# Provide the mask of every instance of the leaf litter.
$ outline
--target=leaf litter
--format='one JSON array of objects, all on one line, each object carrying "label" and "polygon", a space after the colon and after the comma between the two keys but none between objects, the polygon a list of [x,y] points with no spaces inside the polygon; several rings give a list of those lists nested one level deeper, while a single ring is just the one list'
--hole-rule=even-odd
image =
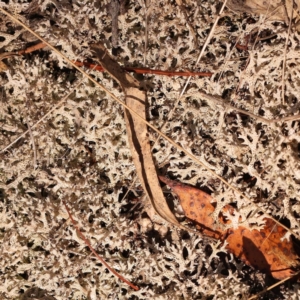
[{"label": "leaf litter", "polygon": [[[224,207],[219,216],[219,223],[215,221],[213,214],[215,209],[214,202],[215,202],[211,196],[200,190],[171,180],[165,177],[159,176],[160,180],[168,185],[176,194],[179,198],[186,217],[196,222],[203,235],[212,237],[226,243],[226,249],[244,262],[253,267],[271,275],[275,278],[280,280],[292,276],[296,267],[299,265],[298,257],[294,250],[292,240],[283,239],[287,231],[272,220],[268,218],[263,218],[264,224],[261,230],[255,229],[251,230],[244,226],[240,216],[233,206],[227,205]],[[225,217],[229,214],[238,217],[235,224],[234,224]]]}]

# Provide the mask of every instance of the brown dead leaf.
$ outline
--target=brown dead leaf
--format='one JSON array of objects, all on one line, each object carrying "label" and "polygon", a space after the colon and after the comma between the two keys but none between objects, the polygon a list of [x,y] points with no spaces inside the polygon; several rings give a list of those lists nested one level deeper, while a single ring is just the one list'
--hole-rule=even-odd
[{"label": "brown dead leaf", "polygon": [[6,64],[2,61],[0,61],[0,72],[4,72],[4,71],[8,70],[8,68]]},{"label": "brown dead leaf", "polygon": [[[126,126],[129,143],[133,159],[139,179],[151,203],[158,215],[168,222],[178,227],[183,228],[170,210],[166,202],[160,186],[152,156],[150,144],[148,137],[147,125],[138,118],[126,110],[125,113]],[[91,46],[103,68],[121,85],[126,97],[126,105],[133,110],[140,116],[146,120],[145,104],[146,102],[146,92],[140,87],[140,83],[125,71],[121,67],[109,54],[107,50],[103,45],[99,43]]]},{"label": "brown dead leaf", "polygon": [[[275,278],[280,280],[288,277],[294,274],[293,268],[299,265],[298,261],[298,257],[294,251],[293,244],[291,240],[282,239],[287,230],[282,227],[269,218],[265,218],[265,227],[260,231],[255,229],[251,230],[240,225],[237,229],[226,229],[217,225],[212,215],[215,209],[214,201],[212,197],[204,192],[195,188],[171,180],[165,177],[160,176],[159,178],[172,189],[179,198],[182,207],[185,213],[186,217],[196,222],[200,229],[203,235],[215,238],[228,243],[226,248],[237,257],[249,265],[266,273],[270,274]],[[227,221],[222,213],[229,212],[233,215],[235,210],[231,205],[226,205],[219,216],[219,220],[221,224],[227,224],[231,221]]]},{"label": "brown dead leaf", "polygon": [[5,71],[8,70],[8,66],[3,62],[3,59],[9,58],[15,55],[17,55],[12,52],[3,52],[5,53],[1,53],[0,56],[0,73]]}]

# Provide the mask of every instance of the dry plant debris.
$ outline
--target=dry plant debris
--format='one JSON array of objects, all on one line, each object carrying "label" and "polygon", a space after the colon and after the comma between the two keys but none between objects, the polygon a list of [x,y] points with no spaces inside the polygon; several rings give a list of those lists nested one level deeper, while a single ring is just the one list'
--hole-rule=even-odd
[{"label": "dry plant debris", "polygon": [[[149,220],[147,207],[130,201],[143,193],[138,180],[128,197],[122,200],[135,175],[135,168],[127,137],[123,109],[93,83],[83,78],[57,54],[46,49],[23,56],[3,57],[9,53],[15,53],[38,43],[37,39],[5,15],[1,15],[0,46],[5,70],[1,73],[0,132],[1,157],[0,174],[0,235],[1,241],[0,294],[2,299],[19,299],[31,289],[40,288],[48,296],[58,299],[245,299],[268,286],[262,274],[251,270],[231,256],[219,257],[218,253],[227,252],[226,248],[193,234],[163,227]],[[158,135],[151,129],[148,133],[155,164],[161,172],[188,184],[200,186],[211,191],[216,202],[214,221],[218,224],[218,216],[225,206],[234,202],[241,217],[254,216],[246,229],[260,231],[265,225],[262,217],[255,220],[257,207],[278,220],[285,218],[292,232],[299,237],[299,184],[300,180],[299,151],[299,121],[289,118],[299,114],[299,34],[297,30],[297,2],[294,8],[294,17],[289,35],[287,20],[272,21],[264,10],[262,15],[235,13],[228,9],[221,15],[199,65],[195,66],[201,47],[205,42],[219,11],[219,4],[215,1],[162,1],[155,3],[140,1],[122,1],[125,10],[112,16],[108,1],[81,0],[75,1],[8,0],[0,3],[2,8],[12,13],[74,62],[94,57],[89,45],[102,42],[121,66],[176,71],[206,71],[214,74],[211,78],[158,77],[152,74],[136,77],[147,93],[148,102],[145,113],[149,122],[166,134],[248,197],[248,201],[206,169],[201,167],[167,141],[161,139],[154,145]],[[132,290],[114,277],[94,258],[68,219],[61,200],[66,201],[74,218],[99,255],[128,280],[140,287],[139,291]],[[123,89],[107,74],[89,69],[90,75],[124,101]],[[274,299],[298,299],[298,285],[292,283],[264,296]],[[225,107],[198,94],[199,90],[206,95],[217,95],[225,101]],[[246,111],[266,119],[282,121],[266,123],[239,110]],[[169,208],[180,220],[181,216],[176,203]],[[191,95],[186,98],[178,97],[185,92]],[[228,213],[228,220],[234,223],[234,218]],[[290,230],[283,238],[290,238]]]},{"label": "dry plant debris", "polygon": [[[261,219],[265,223],[261,230],[250,230],[247,223],[249,219],[241,221],[241,217],[235,209],[231,205],[226,205],[219,214],[219,224],[216,224],[214,214],[215,209],[214,202],[215,202],[211,196],[200,190],[171,180],[165,177],[160,176],[160,180],[167,184],[176,194],[180,198],[180,203],[185,213],[185,216],[194,221],[199,225],[199,230],[206,236],[212,237],[221,241],[226,244],[226,248],[237,257],[249,265],[266,273],[270,274],[275,278],[281,280],[293,275],[295,268],[299,265],[298,258],[294,250],[292,241],[283,238],[287,231],[269,218]],[[228,220],[228,215],[235,218],[235,224]]]},{"label": "dry plant debris", "polygon": [[[132,72],[139,74],[152,74],[170,76],[205,76],[209,77],[212,76],[212,72],[202,72],[180,71],[176,71],[160,70],[145,68],[122,67],[125,71]],[[37,44],[21,50],[14,52],[8,53],[4,52],[4,53],[0,55],[0,62],[1,60],[0,68],[0,72],[7,70],[8,68],[2,61],[3,59],[11,57],[18,55],[22,55],[30,53],[38,50],[48,46],[42,42]],[[76,66],[85,67],[102,72],[104,71],[103,66],[87,62],[74,61]]]},{"label": "dry plant debris", "polygon": [[[180,227],[180,225],[168,206],[163,195],[156,172],[156,168],[152,156],[150,142],[148,136],[148,130],[146,124],[134,115],[127,111],[125,111],[125,117],[129,146],[139,179],[147,196],[158,215],[168,222],[177,226]],[[92,45],[92,48],[105,70],[108,71],[111,76],[120,83],[124,91],[126,105],[146,120],[146,93],[139,82],[131,76],[122,70],[118,63],[108,54],[106,49],[103,44],[98,44],[96,45]]]}]

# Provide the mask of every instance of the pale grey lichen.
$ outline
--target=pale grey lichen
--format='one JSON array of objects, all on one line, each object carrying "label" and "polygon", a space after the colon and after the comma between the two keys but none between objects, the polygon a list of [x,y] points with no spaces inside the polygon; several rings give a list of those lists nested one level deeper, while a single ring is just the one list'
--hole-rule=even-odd
[{"label": "pale grey lichen", "polygon": [[[64,60],[46,48],[37,53],[7,59],[8,70],[1,74],[0,131],[1,149],[10,144],[31,126],[36,152],[38,167],[34,169],[33,140],[28,134],[1,154],[0,171],[0,238],[1,242],[0,267],[0,299],[16,299],[33,287],[57,299],[243,299],[256,290],[251,286],[264,285],[264,280],[232,258],[217,256],[225,250],[193,235],[156,230],[140,205],[134,205],[134,198],[142,194],[138,182],[134,186],[130,200],[120,200],[136,176],[127,141],[122,108],[86,79],[63,104],[58,104],[81,78]],[[281,74],[287,25],[279,22],[261,22],[264,18],[234,15],[228,11],[228,16],[221,19],[206,53],[197,69],[214,72],[212,78],[193,77],[188,87],[188,92],[195,95],[175,103],[187,79],[180,77],[163,77],[148,75],[139,78],[147,89],[149,102],[148,113],[150,121],[159,128],[166,122],[165,132],[175,141],[193,153],[204,163],[239,189],[273,216],[288,218],[295,233],[299,233],[299,121],[267,125],[249,117],[230,111],[221,111],[218,106],[196,96],[199,89],[211,94],[217,93],[238,107],[271,119],[299,113],[299,54],[298,48],[299,32],[292,30],[287,55],[285,105],[281,105]],[[189,1],[189,21],[175,1],[162,0],[146,7],[143,1],[125,1],[126,11],[118,17],[119,27],[117,61],[128,66],[175,70],[194,70],[198,52],[187,20],[196,31],[198,45],[203,45],[218,10],[216,1]],[[28,1],[8,0],[0,6],[16,13],[35,31],[73,60],[94,59],[88,45],[101,40],[111,49],[111,18],[107,8],[110,1]],[[250,215],[256,208],[217,180],[206,170],[200,167],[161,138],[155,147],[154,156],[162,171],[186,183],[203,187],[212,192],[217,202],[217,212],[227,203],[235,202],[239,214],[250,228],[260,228],[263,224],[262,216]],[[1,15],[0,30],[2,52],[23,49],[36,39],[6,17]],[[99,254],[122,275],[140,287],[140,291],[133,291],[110,274],[92,255],[70,222],[61,200],[67,201],[74,217]],[[118,97],[123,98],[122,91],[107,74],[89,70],[91,74]],[[261,40],[254,46],[250,35],[259,27],[263,37],[271,36],[269,40]],[[148,48],[144,54],[145,13],[148,14]],[[234,45],[241,40],[249,43],[249,51],[241,53]],[[297,284],[294,290],[271,296],[286,299],[292,294],[296,300]],[[57,104],[58,108],[37,126],[32,126]],[[150,130],[150,138],[154,142],[158,136]],[[250,56],[249,64],[245,66],[244,55]],[[236,87],[239,96],[236,100],[233,96]],[[167,118],[168,112],[175,107],[174,113]]]}]

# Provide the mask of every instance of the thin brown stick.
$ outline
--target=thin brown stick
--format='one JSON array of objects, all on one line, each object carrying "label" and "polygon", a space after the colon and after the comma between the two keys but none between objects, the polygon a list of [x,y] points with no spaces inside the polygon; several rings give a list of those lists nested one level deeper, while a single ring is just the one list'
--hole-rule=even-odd
[{"label": "thin brown stick", "polygon": [[[193,76],[210,77],[214,74],[210,72],[202,72],[180,71],[175,71],[161,70],[145,68],[126,67],[122,67],[125,71],[129,72],[133,72],[137,74],[152,74],[164,76],[180,76],[184,77]],[[7,54],[4,58],[5,58],[17,55],[22,55],[30,53],[41,49],[47,46],[45,43],[42,42],[27,48],[26,49],[8,53]],[[73,63],[80,67],[83,66],[102,72],[104,71],[103,67],[100,65],[94,64],[87,62],[73,61]]]},{"label": "thin brown stick", "polygon": [[158,75],[175,76],[187,76],[185,77],[191,76],[195,76],[210,77],[214,74],[210,72],[200,72],[180,71],[170,71],[153,69],[143,68],[137,68],[125,67],[123,68],[127,71],[131,71],[140,74],[154,74]]},{"label": "thin brown stick", "polygon": [[72,216],[67,205],[65,201],[64,200],[62,201],[66,209],[70,219],[71,219],[72,223],[76,230],[78,234],[89,248],[92,252],[105,267],[112,273],[122,281],[128,285],[132,288],[137,291],[139,290],[139,288],[130,282],[121,275],[118,273],[105,262],[103,258],[101,258],[93,248],[88,240],[83,234],[80,230]]},{"label": "thin brown stick", "polygon": [[31,46],[23,50],[20,50],[16,52],[19,55],[27,54],[41,49],[47,46],[45,43],[41,42],[42,43],[39,43],[33,46]]},{"label": "thin brown stick", "polygon": [[[210,72],[195,72],[185,71],[187,72],[181,71],[173,71],[161,70],[145,68],[126,67],[122,67],[125,71],[137,73],[135,74],[153,74],[157,75],[174,76],[195,76],[210,77],[214,74]],[[78,66],[84,66],[90,68],[94,68],[99,71],[104,71],[103,67],[101,65],[97,65],[85,62],[75,61],[74,63]]]}]

